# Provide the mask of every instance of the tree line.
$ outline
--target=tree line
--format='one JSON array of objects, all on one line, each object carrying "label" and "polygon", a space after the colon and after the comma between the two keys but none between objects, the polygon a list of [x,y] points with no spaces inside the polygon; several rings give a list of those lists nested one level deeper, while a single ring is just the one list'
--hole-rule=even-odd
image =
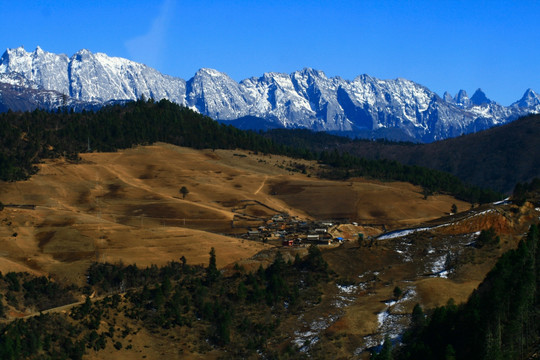
[{"label": "tree line", "polygon": [[[88,270],[88,285],[76,291],[88,294],[95,292],[108,295],[101,300],[91,300],[88,296],[82,305],[75,307],[66,316],[60,313],[43,315],[0,324],[0,358],[8,360],[17,359],[80,359],[90,351],[98,352],[111,345],[118,350],[123,348],[127,351],[132,348],[127,336],[137,334],[143,327],[153,333],[162,330],[177,329],[168,333],[168,339],[175,334],[189,333],[192,340],[203,344],[197,351],[201,353],[217,348],[225,351],[231,358],[249,358],[263,355],[269,358],[277,358],[283,356],[303,357],[293,346],[282,349],[271,345],[275,342],[281,344],[279,328],[283,319],[292,314],[299,315],[307,308],[314,306],[320,300],[322,284],[332,279],[332,273],[317,246],[311,246],[303,259],[296,255],[294,260],[285,261],[281,253],[277,252],[274,260],[267,268],[259,267],[256,271],[247,272],[240,266],[236,266],[232,275],[226,276],[216,268],[216,252],[211,249],[208,267],[188,265],[184,257],[162,267],[152,266],[142,269],[134,265],[125,266],[121,264],[95,263]],[[56,291],[45,285],[43,280],[34,281],[29,274],[5,275],[2,280],[6,288],[29,293],[40,293],[45,295]],[[127,325],[119,316],[131,320]],[[21,276],[26,280],[21,284]]]},{"label": "tree line", "polygon": [[[37,171],[35,164],[44,159],[62,156],[72,161],[77,161],[80,153],[91,151],[109,152],[134,146],[151,144],[159,141],[199,149],[240,149],[318,161],[327,166],[327,171],[320,175],[335,178],[346,178],[352,176],[362,176],[384,180],[408,181],[423,187],[428,191],[448,193],[470,202],[488,202],[501,197],[498,193],[466,185],[453,175],[416,166],[406,166],[394,161],[363,159],[345,152],[319,150],[310,145],[315,141],[303,132],[281,132],[286,140],[297,136],[298,142],[279,143],[275,136],[237,129],[230,125],[224,125],[184,107],[164,99],[158,102],[143,100],[108,106],[96,111],[85,111],[78,113],[65,109],[54,112],[39,110],[31,112],[9,112],[0,114],[0,180],[11,181],[26,179]],[[331,139],[340,143],[341,138],[323,134],[315,135],[315,139]]]},{"label": "tree line", "polygon": [[540,178],[533,178],[530,183],[517,183],[514,188],[512,196],[513,200],[519,205],[523,204],[526,200],[532,201],[537,204],[540,204]]}]

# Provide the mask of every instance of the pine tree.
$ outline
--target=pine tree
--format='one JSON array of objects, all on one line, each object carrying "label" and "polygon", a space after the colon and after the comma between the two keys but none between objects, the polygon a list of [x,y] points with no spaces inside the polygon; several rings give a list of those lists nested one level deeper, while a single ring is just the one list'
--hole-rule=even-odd
[{"label": "pine tree", "polygon": [[5,308],[3,304],[2,296],[0,293],[0,318],[4,317],[5,315]]},{"label": "pine tree", "polygon": [[208,283],[211,284],[213,283],[219,278],[220,274],[219,270],[217,269],[216,258],[215,250],[212,246],[210,253],[208,254],[210,255],[209,264],[206,270],[206,274],[207,276],[206,278]]}]

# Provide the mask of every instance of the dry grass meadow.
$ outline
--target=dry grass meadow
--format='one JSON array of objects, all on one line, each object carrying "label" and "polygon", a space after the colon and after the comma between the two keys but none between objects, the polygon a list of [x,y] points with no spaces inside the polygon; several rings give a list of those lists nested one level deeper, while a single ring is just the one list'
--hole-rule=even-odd
[{"label": "dry grass meadow", "polygon": [[[323,246],[324,257],[339,277],[362,285],[344,307],[335,305],[343,296],[332,282],[327,285],[320,305],[302,315],[302,319],[288,319],[284,326],[294,333],[308,322],[316,322],[323,317],[338,319],[324,330],[319,345],[323,354],[347,357],[365,343],[366,335],[382,336],[378,327],[380,314],[384,312],[396,286],[413,295],[398,308],[392,308],[394,315],[409,314],[416,301],[428,308],[444,304],[450,297],[461,303],[475,289],[503,251],[514,247],[529,223],[539,216],[534,208],[489,211],[463,212],[472,206],[445,195],[435,195],[425,199],[420,188],[407,183],[354,179],[343,181],[322,180],[315,177],[319,165],[312,162],[240,151],[197,150],[160,143],[111,153],[81,154],[82,160],[74,163],[61,159],[48,160],[39,166],[41,170],[27,181],[1,183],[0,201],[7,206],[0,214],[0,272],[25,271],[38,275],[49,275],[57,281],[85,284],[87,268],[93,261],[141,265],[162,264],[185,257],[190,264],[206,264],[211,247],[216,249],[218,268],[229,268],[235,263],[240,263],[249,270],[272,261],[276,248],[258,241],[244,240],[237,236],[275,214],[282,212],[308,220],[345,220],[349,222],[333,229],[334,235],[353,240],[360,231],[367,237],[400,228],[423,226],[437,226],[434,230],[403,238],[376,241],[373,246],[361,246],[354,240],[339,246]],[[497,249],[476,252],[472,259],[463,251],[451,279],[429,274],[428,265],[454,247],[466,236],[492,225],[503,238]],[[143,331],[129,339],[140,355],[155,358],[185,350],[185,358],[210,358],[222,355],[211,351],[199,356],[197,350],[189,348],[188,334],[150,334]],[[100,355],[128,359],[131,353],[117,352],[110,348]],[[288,260],[307,249],[280,249]],[[406,245],[414,261],[405,260],[399,249]],[[308,170],[306,174],[293,171],[295,163],[302,163]],[[461,213],[449,217],[451,205],[456,204]],[[165,339],[172,336],[181,340],[173,347]],[[183,185],[190,191],[184,199],[179,190]]]},{"label": "dry grass meadow", "polygon": [[[450,209],[452,203],[468,206],[446,196],[435,196],[423,201],[420,189],[406,183],[383,183],[356,179],[348,182],[326,181],[287,171],[285,165],[292,160],[276,156],[262,156],[240,151],[211,150],[196,150],[164,144],[142,146],[113,153],[97,153],[81,154],[82,162],[70,163],[62,159],[49,160],[39,165],[40,171],[29,180],[2,184],[0,198],[4,204],[34,205],[35,209],[6,207],[1,214],[0,241],[0,271],[27,271],[82,283],[86,267],[94,261],[133,263],[139,265],[162,264],[185,256],[189,263],[207,263],[209,248],[214,247],[218,256],[218,265],[222,267],[253,255],[266,247],[263,243],[242,240],[228,235],[245,229],[231,226],[235,213],[248,200],[256,200],[267,206],[251,206],[240,211],[259,218],[269,217],[277,211],[309,219],[327,219],[344,218],[364,223],[385,224],[389,227],[412,225],[441,216]],[[183,186],[190,190],[184,200],[178,189]]]}]

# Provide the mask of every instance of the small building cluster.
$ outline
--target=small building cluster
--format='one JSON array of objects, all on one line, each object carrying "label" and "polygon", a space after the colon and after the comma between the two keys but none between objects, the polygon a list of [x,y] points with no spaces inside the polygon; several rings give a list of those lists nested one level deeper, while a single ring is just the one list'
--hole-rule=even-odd
[{"label": "small building cluster", "polygon": [[330,221],[316,222],[301,220],[294,216],[292,217],[285,213],[275,214],[262,225],[257,228],[250,228],[247,233],[242,237],[252,240],[277,243],[283,246],[302,246],[310,244],[329,245],[342,242],[344,238],[338,237],[333,237],[330,230],[338,225]]}]

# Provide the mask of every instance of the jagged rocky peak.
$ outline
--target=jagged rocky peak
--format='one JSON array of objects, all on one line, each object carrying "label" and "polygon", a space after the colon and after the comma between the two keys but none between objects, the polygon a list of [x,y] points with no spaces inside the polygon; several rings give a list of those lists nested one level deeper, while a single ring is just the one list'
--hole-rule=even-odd
[{"label": "jagged rocky peak", "polygon": [[328,78],[327,77],[323,71],[307,67],[306,67],[302,69],[302,70],[294,72],[293,74],[299,74],[307,76],[324,78]]},{"label": "jagged rocky peak", "polygon": [[18,73],[22,75],[37,86],[43,89],[54,90],[65,94],[69,94],[69,85],[67,73],[68,59],[66,55],[62,54],[56,54],[45,51],[38,46],[32,53],[28,52],[22,47],[14,49],[7,49],[0,61],[0,73]]},{"label": "jagged rocky peak", "polygon": [[470,99],[472,105],[482,105],[495,103],[493,101],[488,98],[482,90],[483,89],[478,88]]},{"label": "jagged rocky peak", "polygon": [[467,107],[471,105],[471,102],[466,91],[462,89],[460,89],[455,98],[455,103],[462,106]]},{"label": "jagged rocky peak", "polygon": [[229,77],[228,75],[217,70],[209,68],[201,68],[196,72],[195,77],[202,76],[221,77]]},{"label": "jagged rocky peak", "polygon": [[0,59],[1,72],[12,71],[22,72],[20,70],[26,71],[33,66],[35,67],[45,60],[50,60],[67,59],[66,54],[56,54],[45,51],[39,46],[32,52],[28,52],[22,46],[20,47],[6,50]]},{"label": "jagged rocky peak", "polygon": [[362,74],[357,76],[350,82],[353,84],[365,84],[372,83],[374,84],[377,79],[367,74]]},{"label": "jagged rocky peak", "polygon": [[197,84],[208,87],[210,84],[214,85],[219,84],[237,87],[238,83],[226,74],[217,70],[209,68],[200,68],[195,74],[188,82],[192,84],[192,85]]},{"label": "jagged rocky peak", "polygon": [[289,76],[294,86],[297,93],[311,101],[313,101],[312,97],[314,96],[318,98],[323,97],[329,97],[328,91],[333,91],[334,87],[333,85],[334,81],[343,82],[343,80],[333,79],[328,78],[323,71],[317,70],[310,68],[305,68],[300,71],[296,71]]},{"label": "jagged rocky peak", "polygon": [[61,56],[64,54],[57,55],[53,53],[48,52],[44,50],[39,46],[37,46],[35,50],[31,53],[32,58],[37,59],[42,58],[48,56]]},{"label": "jagged rocky peak", "polygon": [[454,103],[455,101],[454,99],[448,91],[445,91],[444,95],[443,93],[443,100],[449,103]]},{"label": "jagged rocky peak", "polygon": [[244,95],[238,83],[226,74],[213,69],[205,68],[201,68],[197,72],[186,84],[186,100],[189,105],[195,107],[199,112],[217,119],[234,119],[245,115],[245,111],[247,107]]},{"label": "jagged rocky peak", "polygon": [[31,62],[29,60],[29,54],[22,46],[17,48],[11,49],[9,48],[5,51],[0,59],[0,72],[4,73],[11,72],[20,72],[20,66],[23,65],[27,68],[31,66]]},{"label": "jagged rocky peak", "polygon": [[72,56],[72,59],[83,60],[87,58],[93,57],[94,54],[89,50],[87,49],[81,49]]},{"label": "jagged rocky peak", "polygon": [[12,57],[21,57],[26,55],[29,53],[24,49],[23,45],[19,47],[15,48],[7,48],[3,55],[2,56],[2,62],[11,58]]},{"label": "jagged rocky peak", "polygon": [[511,105],[516,105],[523,108],[539,106],[540,104],[540,96],[531,89],[530,88],[525,91],[525,92],[522,98],[513,104]]},{"label": "jagged rocky peak", "polygon": [[[308,67],[290,74],[282,73],[266,73],[259,77],[251,77],[238,83],[226,74],[213,69],[202,68],[188,81],[163,74],[145,65],[129,60],[83,49],[70,57],[49,53],[38,47],[30,53],[21,47],[14,49],[8,49],[0,59],[0,81],[7,90],[11,86],[27,87],[36,90],[24,93],[35,97],[39,92],[44,91],[40,99],[48,99],[51,109],[57,102],[61,104],[66,95],[81,103],[92,102],[93,107],[112,101],[138,99],[142,96],[159,100],[165,98],[196,110],[215,119],[232,120],[247,116],[255,116],[285,127],[303,127],[315,130],[338,131],[349,131],[355,136],[359,131],[394,130],[398,129],[408,136],[424,141],[431,141],[480,130],[515,119],[519,116],[534,112],[540,112],[540,99],[532,90],[528,91],[520,101],[511,107],[505,107],[491,102],[480,89],[470,99],[463,89],[453,98],[445,92],[444,101],[426,87],[407,79],[383,80],[364,74],[351,81],[336,77],[327,77],[324,72]],[[37,103],[36,107],[47,107]],[[490,106],[477,106],[486,103]]]},{"label": "jagged rocky peak", "polygon": [[192,90],[196,91],[200,89],[214,87],[212,86],[229,87],[238,87],[238,83],[226,74],[213,69],[207,68],[200,68],[196,73],[193,78],[188,81]]}]

